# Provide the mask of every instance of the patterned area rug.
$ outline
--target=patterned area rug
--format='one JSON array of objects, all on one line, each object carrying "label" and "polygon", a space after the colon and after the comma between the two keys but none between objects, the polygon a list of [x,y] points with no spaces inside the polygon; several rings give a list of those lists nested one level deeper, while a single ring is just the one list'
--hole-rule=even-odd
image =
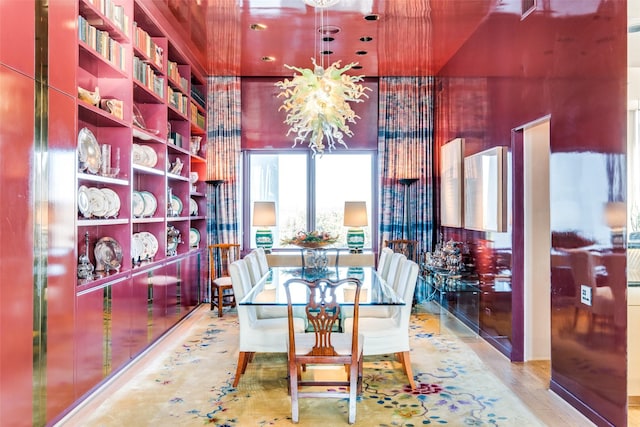
[{"label": "patterned area rug", "polygon": [[[268,426],[291,425],[290,406],[286,380],[286,354],[257,354],[236,389],[231,386],[237,362],[237,317],[232,311],[220,319],[207,310],[200,309],[194,314],[198,317],[185,336],[159,357],[146,363],[141,373],[104,400],[88,419],[70,421],[67,425],[118,426]],[[485,369],[476,354],[456,337],[432,332],[437,326],[438,319],[429,314],[414,314],[411,321],[412,363],[418,389],[412,392],[400,365],[392,356],[365,357],[363,393],[358,400],[356,426],[404,426],[433,425],[472,426],[542,426],[528,409],[504,385]],[[329,399],[301,399],[299,426],[347,425],[347,400]],[[338,372],[315,372],[315,375],[332,375]]]}]

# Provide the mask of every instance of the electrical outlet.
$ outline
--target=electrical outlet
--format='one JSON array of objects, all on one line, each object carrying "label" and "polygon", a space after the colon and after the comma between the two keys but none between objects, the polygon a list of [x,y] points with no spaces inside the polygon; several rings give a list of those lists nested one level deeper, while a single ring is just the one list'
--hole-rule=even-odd
[{"label": "electrical outlet", "polygon": [[581,285],[581,303],[590,306],[592,305],[592,290],[590,286],[585,285]]}]

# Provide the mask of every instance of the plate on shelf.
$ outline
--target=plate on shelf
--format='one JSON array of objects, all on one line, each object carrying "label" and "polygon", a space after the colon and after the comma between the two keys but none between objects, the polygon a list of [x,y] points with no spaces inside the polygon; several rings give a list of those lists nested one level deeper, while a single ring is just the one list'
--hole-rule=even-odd
[{"label": "plate on shelf", "polygon": [[140,148],[143,153],[143,165],[149,167],[154,168],[157,164],[158,158],[156,152],[149,146],[145,145],[141,145]]},{"label": "plate on shelf", "polygon": [[140,193],[144,201],[144,210],[142,216],[146,217],[150,217],[154,215],[156,211],[157,207],[157,200],[155,196],[151,192],[147,191],[141,191]]},{"label": "plate on shelf", "polygon": [[104,194],[105,198],[107,202],[107,208],[105,216],[108,217],[117,217],[121,204],[120,198],[116,192],[109,188],[102,188],[101,190]]},{"label": "plate on shelf", "polygon": [[179,216],[180,216],[183,210],[183,204],[179,197],[175,195],[172,195],[171,200],[171,208],[174,215]]},{"label": "plate on shelf", "polygon": [[109,271],[113,270],[117,271],[120,269],[122,261],[122,249],[119,243],[114,238],[108,237],[104,237],[99,239],[95,246],[94,252],[97,266],[95,270],[102,271]]},{"label": "plate on shelf", "polygon": [[132,196],[132,213],[134,217],[142,217],[144,213],[145,209],[145,204],[144,199],[141,193],[137,191],[133,191]]},{"label": "plate on shelf", "polygon": [[152,234],[148,232],[139,232],[140,238],[143,244],[143,259],[152,258],[156,255],[159,247],[157,238]]},{"label": "plate on shelf", "polygon": [[78,143],[79,161],[81,165],[81,170],[85,169],[89,172],[95,174],[99,172],[101,164],[101,154],[98,142],[91,130],[85,127],[80,130],[78,137]]},{"label": "plate on shelf", "polygon": [[144,249],[144,244],[141,237],[139,233],[132,234],[131,247],[131,258],[134,260],[143,259]]},{"label": "plate on shelf", "polygon": [[200,234],[198,230],[194,228],[190,228],[189,237],[189,241],[190,247],[198,247],[201,238]]},{"label": "plate on shelf", "polygon": [[132,149],[132,162],[135,164],[139,165],[143,165],[143,160],[144,154],[141,149],[141,146],[137,144],[133,144]]},{"label": "plate on shelf", "polygon": [[86,218],[91,218],[90,202],[88,192],[88,188],[83,185],[79,187],[77,197],[78,205],[78,209],[81,215]]},{"label": "plate on shelf", "polygon": [[103,217],[106,215],[108,208],[108,203],[106,199],[105,194],[98,188],[92,187],[88,189],[89,205],[89,209],[92,215],[98,217]]},{"label": "plate on shelf", "polygon": [[198,206],[196,201],[192,198],[190,198],[190,215],[193,216],[197,216],[198,214]]}]

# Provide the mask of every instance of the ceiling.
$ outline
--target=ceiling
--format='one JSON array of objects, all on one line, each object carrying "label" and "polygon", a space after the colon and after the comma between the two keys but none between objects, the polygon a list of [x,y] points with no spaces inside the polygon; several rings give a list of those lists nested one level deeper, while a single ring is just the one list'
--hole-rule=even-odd
[{"label": "ceiling", "polygon": [[[302,0],[147,0],[158,8],[169,22],[189,34],[190,42],[209,75],[236,75],[250,77],[274,77],[291,76],[292,72],[283,65],[288,64],[303,68],[312,67],[311,58],[315,57],[326,65],[338,60],[344,65],[356,61],[361,68],[354,72],[369,77],[435,75],[489,16],[495,14],[522,15],[522,4],[528,1],[536,4],[536,14],[559,16],[597,14],[597,10],[611,0],[339,0],[338,4],[326,9],[325,16]],[[640,32],[628,32],[629,100],[637,104],[640,97]],[[640,25],[640,0],[627,0],[629,25]],[[322,44],[323,33],[318,31],[322,25],[338,29],[336,33],[327,34],[334,39]],[[545,47],[537,58],[543,68],[553,66],[545,55]],[[573,54],[570,50],[562,51],[559,43],[550,38],[552,48],[559,54]],[[325,56],[319,54],[319,50],[331,50],[332,54]],[[513,58],[514,64],[520,66],[521,59]],[[251,29],[260,23],[260,30]]]}]

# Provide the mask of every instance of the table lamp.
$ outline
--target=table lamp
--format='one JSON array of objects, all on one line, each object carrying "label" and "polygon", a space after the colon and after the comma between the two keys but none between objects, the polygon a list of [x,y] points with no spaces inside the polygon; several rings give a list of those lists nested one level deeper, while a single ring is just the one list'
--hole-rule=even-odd
[{"label": "table lamp", "polygon": [[275,202],[269,201],[254,201],[253,219],[252,223],[254,227],[259,227],[256,231],[256,247],[264,249],[266,253],[270,253],[273,246],[273,236],[272,232],[268,227],[276,226],[276,217]]},{"label": "table lamp", "polygon": [[350,227],[347,232],[346,238],[348,247],[352,253],[359,253],[363,250],[365,238],[363,227],[368,225],[368,217],[366,207],[366,202],[362,201],[345,201],[344,212],[344,226]]}]

